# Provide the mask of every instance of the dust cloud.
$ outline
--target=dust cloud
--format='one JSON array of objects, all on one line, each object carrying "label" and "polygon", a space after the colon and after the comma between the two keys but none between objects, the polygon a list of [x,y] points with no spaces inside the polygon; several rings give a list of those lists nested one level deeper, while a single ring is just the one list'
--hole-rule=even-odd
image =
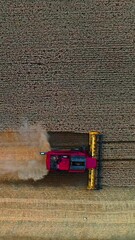
[{"label": "dust cloud", "polygon": [[0,132],[0,180],[15,180],[19,179],[24,180],[32,179],[36,181],[37,180],[41,179],[46,175],[48,174],[48,170],[46,168],[45,160],[45,156],[40,155],[40,152],[45,152],[50,150],[50,145],[48,141],[48,137],[47,133],[44,129],[41,124],[29,125],[27,121],[25,121],[18,131],[17,131],[13,129],[9,129],[3,132]]}]

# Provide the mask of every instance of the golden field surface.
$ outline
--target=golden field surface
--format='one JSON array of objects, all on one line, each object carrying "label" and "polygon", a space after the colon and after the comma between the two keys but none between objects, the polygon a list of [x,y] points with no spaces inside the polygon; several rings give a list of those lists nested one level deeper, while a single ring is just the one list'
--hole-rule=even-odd
[{"label": "golden field surface", "polygon": [[23,239],[32,240],[55,239],[64,240],[96,240],[100,239],[109,240],[131,240],[135,239],[135,189],[132,187],[127,188],[113,187],[103,187],[103,189],[99,190],[90,191],[86,189],[87,183],[87,174],[50,173],[43,180],[35,181],[15,181],[9,182],[5,181],[0,183],[0,239],[11,240]]}]

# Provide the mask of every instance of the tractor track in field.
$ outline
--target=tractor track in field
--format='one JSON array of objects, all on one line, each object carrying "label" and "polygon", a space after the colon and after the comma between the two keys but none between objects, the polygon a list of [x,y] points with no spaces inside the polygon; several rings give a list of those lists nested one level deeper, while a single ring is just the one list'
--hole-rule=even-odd
[{"label": "tractor track in field", "polygon": [[7,240],[19,239],[28,240],[26,239],[35,240],[51,239],[68,240],[97,240],[101,239],[108,240],[118,240],[116,239],[125,240],[133,240],[135,236],[135,190],[133,187],[127,188],[111,187],[105,187],[101,190],[97,191],[87,191],[85,184],[78,181],[78,186],[77,188],[75,179],[79,181],[79,177],[69,178],[63,175],[63,182],[61,182],[62,176],[54,182],[53,176],[49,176],[49,186],[45,180],[45,179],[38,182],[24,182],[0,183],[0,239]]}]

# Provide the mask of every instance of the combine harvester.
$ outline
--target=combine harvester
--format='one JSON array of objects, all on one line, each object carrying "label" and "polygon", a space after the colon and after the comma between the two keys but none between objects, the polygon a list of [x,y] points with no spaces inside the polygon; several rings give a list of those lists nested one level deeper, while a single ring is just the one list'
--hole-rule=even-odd
[{"label": "combine harvester", "polygon": [[96,183],[95,185],[96,179],[96,175],[99,176],[99,174],[96,174],[96,168],[98,172],[99,170],[99,166],[97,159],[97,143],[100,133],[95,131],[91,131],[93,132],[89,132],[89,150],[85,150],[87,149],[82,147],[66,150],[61,149],[53,150],[46,152],[40,152],[41,155],[45,155],[46,166],[48,171],[52,172],[57,171],[65,171],[75,173],[83,173],[88,170],[88,184],[87,189],[91,190],[96,189]]}]

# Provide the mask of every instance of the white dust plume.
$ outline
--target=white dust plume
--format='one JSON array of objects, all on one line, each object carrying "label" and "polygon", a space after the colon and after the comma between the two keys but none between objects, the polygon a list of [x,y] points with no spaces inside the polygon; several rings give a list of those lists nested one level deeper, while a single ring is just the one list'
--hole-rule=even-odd
[{"label": "white dust plume", "polygon": [[43,178],[48,172],[46,168],[45,160],[45,156],[40,155],[40,152],[46,152],[50,150],[50,145],[48,141],[48,138],[46,130],[39,124],[31,125],[29,125],[27,121],[25,121],[22,127],[17,131],[13,130],[14,129],[9,129],[4,132],[0,132],[0,179],[8,179],[6,180],[15,179],[19,179],[26,180],[31,179],[35,180],[35,181]]}]

